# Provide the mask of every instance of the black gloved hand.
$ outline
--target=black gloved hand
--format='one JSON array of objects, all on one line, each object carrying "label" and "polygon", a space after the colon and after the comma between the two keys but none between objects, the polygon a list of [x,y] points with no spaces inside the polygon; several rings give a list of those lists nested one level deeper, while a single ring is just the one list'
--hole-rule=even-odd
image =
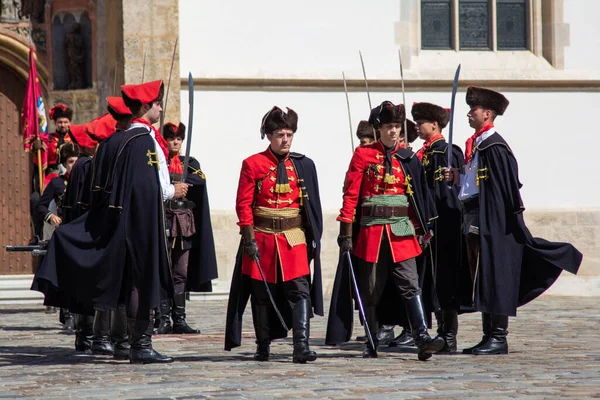
[{"label": "black gloved hand", "polygon": [[243,248],[244,253],[250,258],[253,260],[260,260],[259,248],[255,239],[251,239],[253,240],[244,241]]},{"label": "black gloved hand", "polygon": [[343,253],[348,252],[352,252],[353,249],[352,236],[339,235],[337,239],[338,245]]}]

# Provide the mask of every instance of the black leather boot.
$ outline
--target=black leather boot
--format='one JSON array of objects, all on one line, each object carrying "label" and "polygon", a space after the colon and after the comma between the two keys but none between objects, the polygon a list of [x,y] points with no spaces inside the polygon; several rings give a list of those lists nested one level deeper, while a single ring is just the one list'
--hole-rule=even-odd
[{"label": "black leather boot", "polygon": [[110,311],[96,311],[94,320],[93,329],[94,336],[91,348],[92,354],[113,355],[114,351],[114,348],[110,338]]},{"label": "black leather boot", "polygon": [[125,307],[121,305],[117,310],[111,312],[111,323],[110,334],[114,348],[113,358],[117,360],[128,360],[130,351],[129,339],[127,331],[127,319]]},{"label": "black leather boot", "polygon": [[475,349],[480,347],[486,343],[490,339],[492,325],[491,324],[491,314],[486,313],[482,313],[482,324],[483,336],[481,341],[476,345],[469,348],[462,349],[462,354],[472,354]]},{"label": "black leather boot", "polygon": [[131,364],[169,363],[173,362],[173,358],[161,354],[154,350],[152,346],[152,336],[154,321],[152,317],[150,320],[142,320],[128,319],[128,324],[130,333],[130,354],[129,358]]},{"label": "black leather boot", "polygon": [[158,326],[156,329],[156,334],[168,334],[172,333],[171,317],[171,313],[172,309],[171,304],[172,304],[170,299],[165,300],[161,300],[160,305],[160,313]]},{"label": "black leather boot", "polygon": [[186,296],[185,291],[181,293],[177,293],[174,295],[172,316],[173,318],[173,333],[178,334],[201,334],[200,330],[194,329],[189,326],[186,321],[186,315],[185,308]]},{"label": "black leather boot", "polygon": [[393,340],[389,342],[388,347],[409,346],[414,346],[415,344],[410,325],[404,326],[402,331],[400,335],[399,335]]},{"label": "black leather boot", "polygon": [[376,333],[378,331],[377,308],[378,307],[368,306],[364,307],[365,317],[366,321],[364,322],[368,327],[370,331],[374,344],[374,348],[371,344],[367,336],[365,343],[365,347],[362,353],[363,358],[378,358],[377,352],[378,344],[379,344]]},{"label": "black leather boot", "polygon": [[269,361],[270,343],[269,312],[269,306],[256,305],[254,307],[253,320],[255,331],[257,348],[253,358],[256,361]]},{"label": "black leather boot", "polygon": [[394,325],[380,325],[378,330],[377,333],[377,339],[380,345],[387,345],[395,338],[394,331]]},{"label": "black leather boot", "polygon": [[78,352],[83,352],[87,354],[91,354],[91,350],[93,339],[93,330],[94,316],[87,316],[83,314],[77,314],[77,325],[75,343],[75,350]]},{"label": "black leather boot", "polygon": [[410,299],[407,304],[407,309],[412,331],[413,337],[418,348],[418,359],[424,361],[430,358],[435,353],[442,349],[445,343],[444,339],[440,337],[431,338],[427,331],[427,326],[424,313],[424,309],[421,296],[417,295]]},{"label": "black leather boot", "polygon": [[457,350],[457,342],[456,338],[458,329],[458,314],[456,310],[441,310],[442,318],[441,331],[439,328],[437,334],[445,340],[445,346],[437,353],[455,353]]},{"label": "black leather boot", "polygon": [[293,332],[293,362],[303,364],[309,361],[311,362],[316,360],[317,356],[316,352],[310,350],[309,346],[310,328],[310,299],[303,299],[295,303],[293,310],[293,318],[292,322]]},{"label": "black leather boot", "polygon": [[472,351],[472,354],[477,355],[493,355],[508,354],[508,345],[507,341],[508,329],[508,316],[492,314],[490,315],[491,323],[491,331],[490,338],[483,344]]},{"label": "black leather boot", "polygon": [[76,327],[77,321],[76,315],[72,313],[67,309],[61,307],[61,311],[64,322],[63,325],[63,329],[65,330],[72,331],[76,331]]}]

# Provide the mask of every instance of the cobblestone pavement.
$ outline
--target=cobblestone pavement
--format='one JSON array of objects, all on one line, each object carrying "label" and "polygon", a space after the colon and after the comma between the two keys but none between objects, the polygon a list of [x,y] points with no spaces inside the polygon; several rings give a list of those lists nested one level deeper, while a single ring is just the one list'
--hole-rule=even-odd
[{"label": "cobblestone pavement", "polygon": [[[45,314],[41,305],[0,306],[0,398],[173,398],[333,398],[337,399],[442,398],[600,398],[600,309],[597,298],[569,298],[545,296],[520,309],[519,318],[511,319],[509,340],[510,354],[506,356],[439,355],[426,362],[419,362],[413,349],[381,349],[379,359],[359,359],[360,344],[353,342],[334,348],[324,346],[325,317],[313,319],[312,347],[320,356],[316,362],[305,365],[292,364],[290,339],[273,343],[271,362],[258,363],[251,360],[254,349],[251,319],[246,314],[243,346],[231,352],[222,351],[226,301],[192,301],[188,310],[190,324],[203,330],[201,335],[177,335],[155,336],[155,349],[177,358],[173,364],[134,366],[125,361],[113,361],[110,357],[76,354],[73,348],[74,335],[61,331],[56,315]],[[478,314],[460,316],[459,349],[477,343],[480,338],[480,318]]]}]

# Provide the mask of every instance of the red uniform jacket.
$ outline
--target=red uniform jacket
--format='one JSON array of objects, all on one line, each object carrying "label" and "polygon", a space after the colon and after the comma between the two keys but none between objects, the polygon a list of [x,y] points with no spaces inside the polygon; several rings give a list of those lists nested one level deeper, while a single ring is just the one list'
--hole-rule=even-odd
[{"label": "red uniform jacket", "polygon": [[[48,153],[47,152],[48,161],[48,165],[54,165],[58,164],[59,152],[58,144],[59,142],[59,134],[56,132],[50,135]],[[64,137],[64,143],[71,143],[72,141],[70,134],[70,132],[67,132]]]},{"label": "red uniform jacket", "polygon": [[[275,193],[276,173],[277,166],[279,161],[268,148],[266,151],[251,156],[243,161],[238,187],[236,205],[236,210],[239,220],[238,225],[241,227],[254,225],[253,208],[258,206],[270,208],[300,208],[301,194],[299,189],[297,175],[289,156],[285,161],[291,193]],[[271,283],[277,283],[277,260],[280,260],[283,281],[291,280],[310,273],[307,252],[306,243],[291,247],[283,233],[273,234],[255,231],[255,235],[260,254],[260,262],[267,281]],[[242,273],[258,280],[262,279],[255,262],[244,254],[242,266]]]},{"label": "red uniform jacket", "polygon": [[[400,162],[396,157],[392,157],[392,166],[395,183],[384,183],[385,167],[385,157],[383,145],[379,142],[357,148],[350,163],[346,176],[343,199],[343,206],[337,219],[344,222],[353,223],[355,212],[360,212],[357,208],[360,200],[368,196],[387,194],[405,194],[411,184],[411,177],[406,177]],[[422,251],[416,237],[399,237],[392,234],[389,225],[361,226],[353,251],[354,255],[368,262],[377,262],[383,233],[386,232],[394,262],[400,262],[418,256]],[[416,229],[419,226],[415,218],[410,217]],[[410,205],[409,215],[414,215],[414,211]],[[399,144],[393,152],[394,155],[400,147]]]}]

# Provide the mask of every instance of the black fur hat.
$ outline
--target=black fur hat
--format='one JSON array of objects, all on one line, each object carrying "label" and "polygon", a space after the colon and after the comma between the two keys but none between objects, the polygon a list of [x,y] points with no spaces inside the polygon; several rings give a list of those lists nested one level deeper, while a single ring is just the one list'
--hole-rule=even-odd
[{"label": "black fur hat", "polygon": [[50,119],[55,121],[60,118],[66,118],[70,120],[68,121],[71,121],[73,116],[73,111],[71,108],[64,104],[58,104],[56,105],[50,109],[49,115]]},{"label": "black fur hat", "polygon": [[59,163],[63,163],[69,158],[74,157],[78,157],[79,153],[79,148],[77,144],[70,142],[69,142],[62,145],[59,150],[59,157],[58,161]]},{"label": "black fur hat", "polygon": [[449,121],[449,111],[446,109],[434,104],[425,102],[421,102],[419,103],[414,103],[412,107],[411,112],[412,116],[415,121],[419,120],[434,121],[438,122],[438,123],[442,129],[446,127]]},{"label": "black fur hat", "polygon": [[368,122],[372,124],[376,128],[377,128],[384,124],[391,123],[403,123],[406,117],[405,108],[403,104],[395,105],[389,101],[384,101],[379,106],[372,109]]},{"label": "black fur hat", "polygon": [[498,92],[485,88],[473,86],[469,86],[466,95],[466,102],[470,107],[479,106],[493,110],[499,115],[503,115],[510,102],[505,96]]},{"label": "black fur hat", "polygon": [[374,130],[373,126],[367,121],[363,120],[359,122],[359,124],[357,128],[356,134],[359,139],[363,137],[375,138],[374,137]]},{"label": "black fur hat", "polygon": [[178,126],[172,123],[166,123],[163,128],[163,137],[166,139],[172,138],[179,137],[183,140],[185,140],[185,138],[186,128],[184,124],[180,122]]},{"label": "black fur hat", "polygon": [[286,107],[287,113],[282,110],[275,105],[270,111],[266,113],[262,120],[260,131],[262,140],[266,134],[270,134],[279,129],[289,129],[296,133],[297,128],[298,116],[294,110]]}]

